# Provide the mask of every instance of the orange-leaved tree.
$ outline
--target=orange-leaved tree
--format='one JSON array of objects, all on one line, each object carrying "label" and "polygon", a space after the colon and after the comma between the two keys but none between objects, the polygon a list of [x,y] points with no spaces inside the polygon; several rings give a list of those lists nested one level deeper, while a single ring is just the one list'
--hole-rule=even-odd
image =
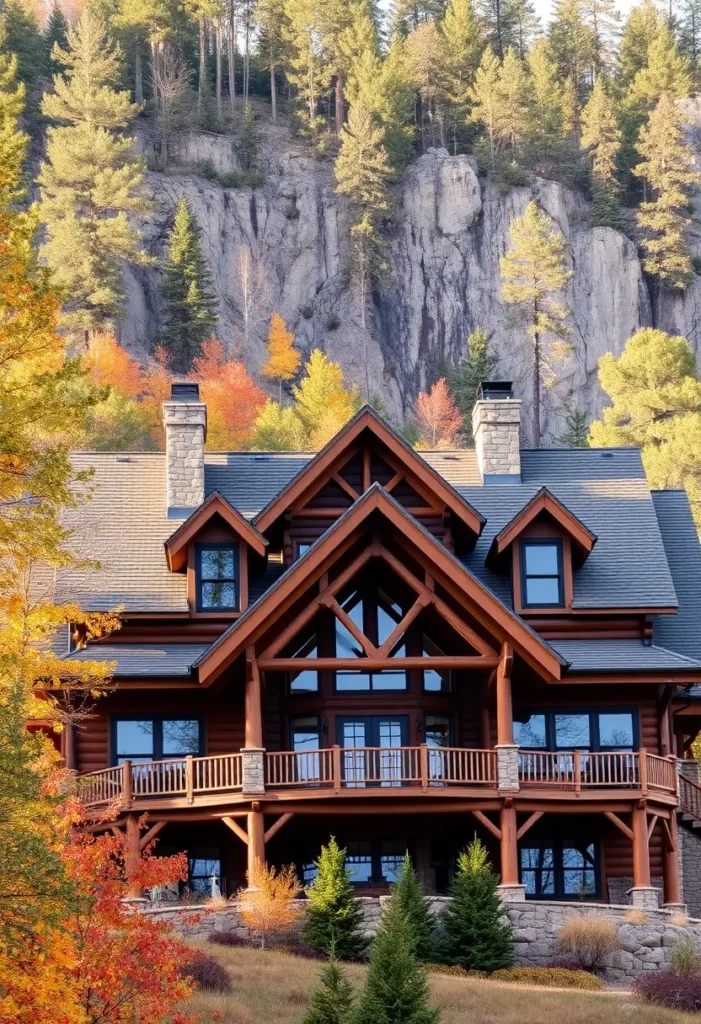
[{"label": "orange-leaved tree", "polygon": [[248,876],[249,887],[238,890],[237,897],[240,903],[240,914],[246,926],[259,936],[262,949],[271,937],[288,933],[300,914],[300,906],[294,902],[302,890],[292,865],[277,869],[257,859]]},{"label": "orange-leaved tree", "polygon": [[285,320],[275,311],[271,317],[270,327],[267,340],[268,358],[261,371],[264,376],[278,381],[278,402],[282,397],[282,383],[293,379],[299,368],[301,360],[301,356],[294,347],[295,335],[288,330]]},{"label": "orange-leaved tree", "polygon": [[445,378],[440,378],[428,391],[420,393],[414,406],[413,415],[419,434],[417,448],[430,448],[445,449],[458,447],[460,443],[460,433],[463,423],[461,413],[450,396]]},{"label": "orange-leaved tree", "polygon": [[266,403],[266,397],[262,389],[251,377],[241,361],[227,359],[223,344],[217,339],[211,339],[203,343],[202,353],[193,364],[192,376],[199,381],[201,398],[207,403],[208,420],[207,447],[211,450],[231,450],[247,445],[251,438],[257,416]]}]

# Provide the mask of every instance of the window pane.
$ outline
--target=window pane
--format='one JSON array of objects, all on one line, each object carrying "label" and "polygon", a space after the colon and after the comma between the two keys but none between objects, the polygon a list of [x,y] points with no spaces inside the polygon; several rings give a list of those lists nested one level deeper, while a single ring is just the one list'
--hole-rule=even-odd
[{"label": "window pane", "polygon": [[407,683],[406,672],[402,671],[388,671],[377,672],[372,674],[372,690],[407,690]]},{"label": "window pane", "polygon": [[601,747],[617,747],[632,750],[634,742],[632,713],[600,713],[599,718],[599,738]]},{"label": "window pane", "polygon": [[204,608],[234,608],[236,604],[236,591],[235,584],[230,582],[203,582],[201,588],[201,606]]},{"label": "window pane", "polygon": [[310,885],[316,878],[318,874],[318,868],[314,862],[308,862],[303,864],[301,873],[303,886]]},{"label": "window pane", "polygon": [[555,716],[556,745],[558,749],[588,749],[590,745],[589,715],[568,714]]},{"label": "window pane", "polygon": [[405,853],[407,846],[405,841],[393,841],[383,841],[380,846],[381,852],[380,860],[382,876],[387,883],[394,883],[398,881],[401,873]]},{"label": "window pane", "polygon": [[[343,623],[336,619],[336,657],[343,658],[364,656],[362,649],[357,641]],[[357,612],[350,617],[362,630],[362,626],[356,622]],[[362,606],[356,606],[357,609]]]},{"label": "window pane", "polygon": [[346,868],[350,877],[351,882],[355,884],[360,884],[368,882],[372,877],[372,859],[370,855],[349,855],[346,860]]},{"label": "window pane", "polygon": [[311,542],[297,542],[297,557],[299,558],[307,552],[311,546]]},{"label": "window pane", "polygon": [[295,751],[315,750],[319,748],[320,744],[319,739],[319,724],[316,716],[309,716],[309,717],[293,719],[292,724],[292,744]]},{"label": "window pane", "polygon": [[514,722],[513,726],[514,730],[514,742],[523,748],[528,749],[546,749],[546,722],[545,715],[539,714],[534,714],[529,717],[528,721],[524,722]]},{"label": "window pane", "polygon": [[235,553],[233,549],[201,549],[200,554],[201,575],[203,580],[232,580],[235,576]]},{"label": "window pane", "polygon": [[195,720],[164,720],[163,725],[163,756],[173,755],[194,754],[199,753],[199,722]]},{"label": "window pane", "polygon": [[450,746],[451,723],[451,718],[447,715],[427,714],[425,720],[425,741],[428,747],[446,747]]},{"label": "window pane", "polygon": [[526,603],[529,605],[556,605],[560,603],[560,586],[558,577],[550,578],[544,578],[530,577],[526,579]]},{"label": "window pane", "polygon": [[558,546],[553,544],[525,544],[525,566],[527,575],[559,575],[558,556]]},{"label": "window pane", "polygon": [[131,755],[140,755],[142,759],[148,759],[153,757],[153,721],[137,721],[119,720],[117,724],[117,754],[122,757],[127,757]]},{"label": "window pane", "polygon": [[392,613],[398,612],[396,619],[379,603],[377,608],[378,624],[378,644],[383,644],[393,632],[401,618],[401,610],[395,605],[392,606]]},{"label": "window pane", "polygon": [[318,673],[312,670],[304,670],[291,677],[290,682],[290,691],[293,693],[314,692],[318,692]]},{"label": "window pane", "polygon": [[370,673],[366,672],[336,671],[336,689],[340,691],[370,691]]},{"label": "window pane", "polygon": [[520,850],[520,857],[522,884],[526,885],[526,892],[530,895],[555,895],[554,855],[553,849],[548,847],[525,847]]}]

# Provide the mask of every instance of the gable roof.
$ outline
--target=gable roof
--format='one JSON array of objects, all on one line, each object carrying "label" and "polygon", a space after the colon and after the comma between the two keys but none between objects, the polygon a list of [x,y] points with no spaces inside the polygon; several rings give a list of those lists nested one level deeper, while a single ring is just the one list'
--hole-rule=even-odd
[{"label": "gable roof", "polygon": [[226,522],[240,539],[259,555],[264,556],[268,541],[227,501],[216,491],[212,491],[198,508],[176,530],[165,542],[165,550],[169,568],[173,571],[179,571],[185,567],[187,556],[187,546],[214,516],[219,516]]},{"label": "gable roof", "polygon": [[504,527],[493,539],[489,555],[494,558],[503,554],[526,528],[539,516],[544,513],[549,516],[568,533],[578,553],[577,563],[581,564],[591,551],[597,539],[596,535],[591,531],[556,497],[546,487],[542,487],[537,493]]},{"label": "gable roof", "polygon": [[326,446],[318,452],[254,519],[254,523],[261,532],[265,532],[286,509],[309,489],[320,476],[331,468],[364,432],[369,432],[395,455],[406,467],[407,471],[435,493],[439,498],[474,534],[479,535],[484,525],[484,517],[452,487],[400,437],[370,406],[366,405],[348,422]]},{"label": "gable roof", "polygon": [[400,533],[404,540],[415,545],[428,557],[438,572],[460,589],[465,600],[475,606],[478,615],[485,614],[493,627],[512,642],[516,651],[535,668],[547,677],[557,679],[566,662],[518,616],[508,608],[453,555],[442,545],[391,496],[378,483],[374,483],[277,581],[269,590],[217,639],[196,664],[202,683],[212,679],[267,630],[275,613],[279,613],[297,597],[321,574],[321,568],[333,555],[339,544],[352,535],[373,511],[379,511]]}]

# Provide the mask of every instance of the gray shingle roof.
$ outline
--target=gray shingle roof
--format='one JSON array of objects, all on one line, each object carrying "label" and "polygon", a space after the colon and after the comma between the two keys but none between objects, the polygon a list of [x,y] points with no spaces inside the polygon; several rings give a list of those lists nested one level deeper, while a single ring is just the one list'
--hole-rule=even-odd
[{"label": "gray shingle roof", "polygon": [[676,671],[701,667],[698,661],[694,661],[657,644],[645,646],[642,641],[634,639],[589,639],[587,640],[564,640],[550,641],[550,646],[571,664],[568,672],[583,671]]},{"label": "gray shingle roof", "polygon": [[190,675],[191,667],[207,649],[208,645],[182,644],[116,644],[110,645],[101,643],[92,645],[68,655],[71,659],[82,661],[117,662],[114,677],[177,677]]}]

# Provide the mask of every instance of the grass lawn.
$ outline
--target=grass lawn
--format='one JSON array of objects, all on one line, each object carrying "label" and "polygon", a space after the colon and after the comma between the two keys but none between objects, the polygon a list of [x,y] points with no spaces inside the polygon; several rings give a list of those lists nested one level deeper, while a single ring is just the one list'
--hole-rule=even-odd
[{"label": "grass lawn", "polygon": [[[431,975],[432,999],[443,1009],[442,1024],[589,1024],[619,1024],[629,1020],[633,1024],[699,1024],[700,1016],[679,1013],[633,1002],[630,996],[607,993],[596,994],[573,991],[546,991],[480,980]],[[200,993],[192,999],[187,1008],[201,1013],[203,1024],[218,1020],[223,1024],[299,1024],[303,1017],[309,992],[315,987],[321,964],[274,951],[262,951],[245,948],[227,948],[201,942],[197,947],[217,957],[230,973],[234,988],[233,992],[226,995]],[[365,968],[359,965],[348,965],[345,972],[358,987],[362,985]]]}]

